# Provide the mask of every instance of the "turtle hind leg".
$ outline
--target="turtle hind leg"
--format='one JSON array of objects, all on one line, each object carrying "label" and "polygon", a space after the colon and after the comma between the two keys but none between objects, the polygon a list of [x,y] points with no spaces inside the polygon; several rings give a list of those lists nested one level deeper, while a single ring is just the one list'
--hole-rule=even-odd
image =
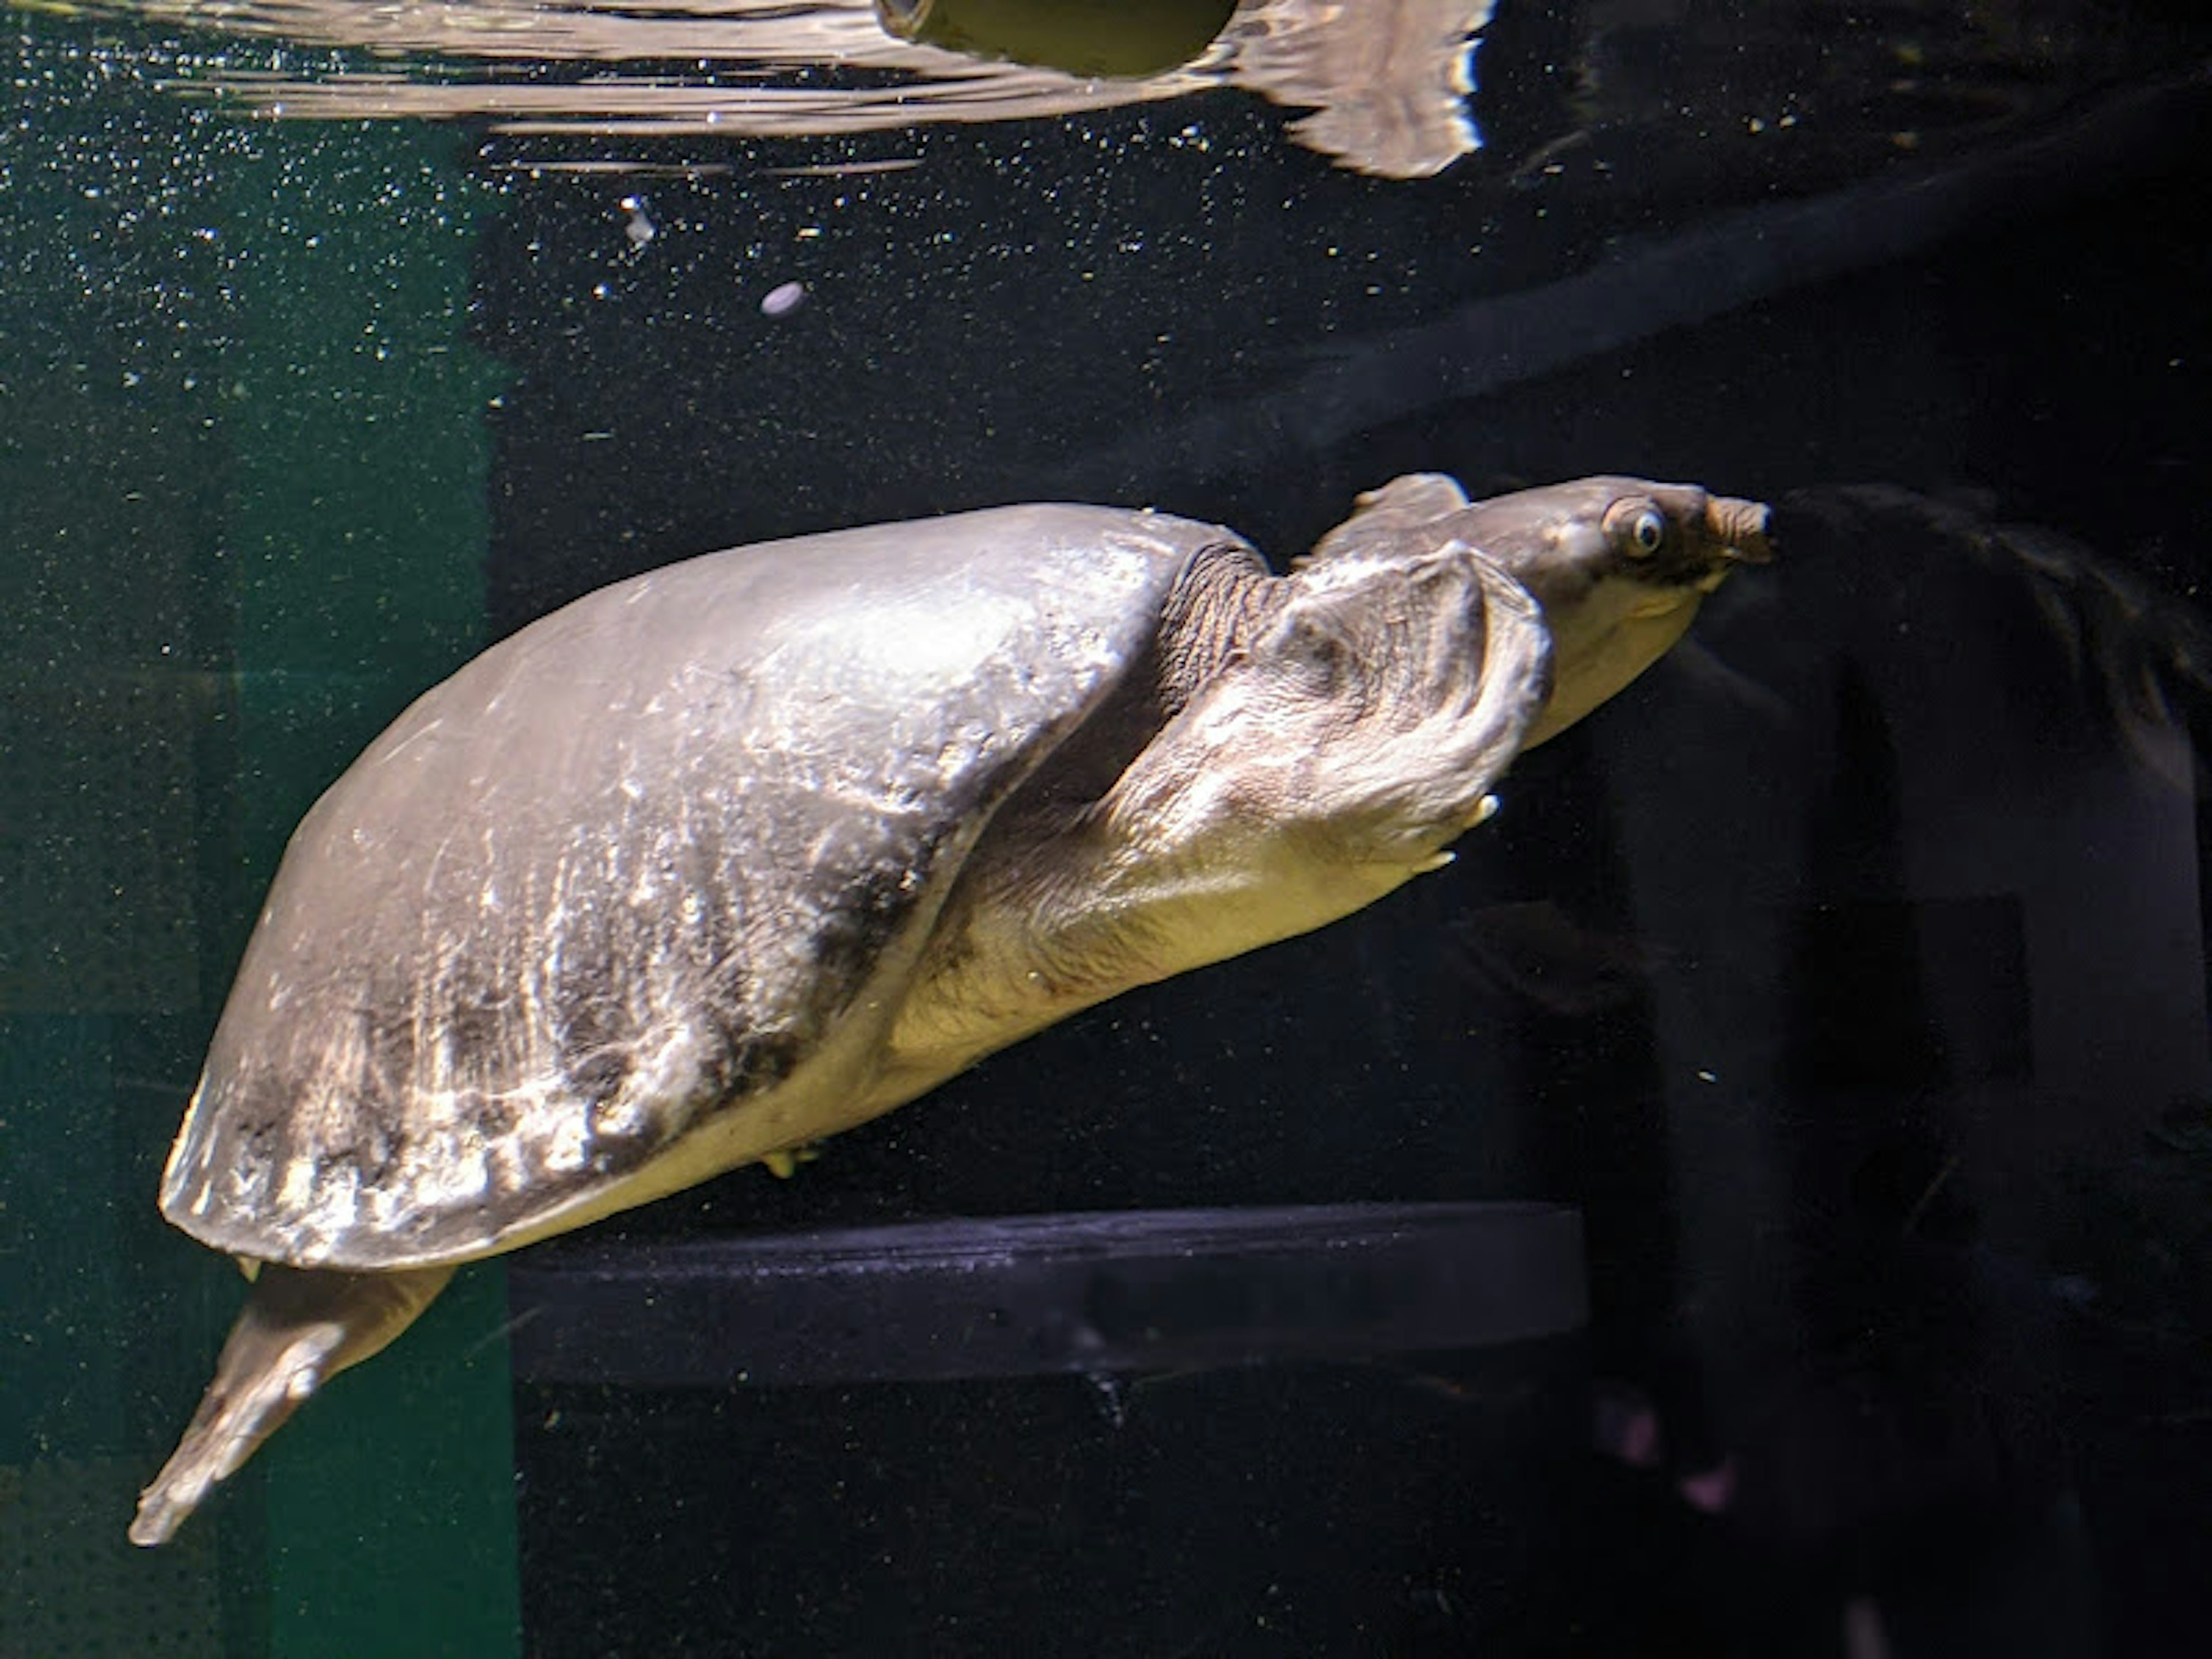
[{"label": "turtle hind leg", "polygon": [[214,1376],[173,1453],[143,1495],[128,1536],[139,1546],[167,1542],[186,1517],[331,1376],[378,1352],[416,1318],[451,1279],[452,1267],[374,1273],[300,1269],[265,1263],[261,1268],[218,1358]]}]

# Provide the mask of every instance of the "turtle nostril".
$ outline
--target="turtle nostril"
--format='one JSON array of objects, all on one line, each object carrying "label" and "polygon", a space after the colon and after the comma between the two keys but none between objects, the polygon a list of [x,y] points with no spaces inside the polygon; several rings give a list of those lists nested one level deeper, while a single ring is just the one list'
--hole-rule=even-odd
[{"label": "turtle nostril", "polygon": [[1749,562],[1766,562],[1775,556],[1768,538],[1771,512],[1765,503],[1738,498],[1718,497],[1708,503],[1707,526],[1710,532],[1726,544],[1738,558]]}]

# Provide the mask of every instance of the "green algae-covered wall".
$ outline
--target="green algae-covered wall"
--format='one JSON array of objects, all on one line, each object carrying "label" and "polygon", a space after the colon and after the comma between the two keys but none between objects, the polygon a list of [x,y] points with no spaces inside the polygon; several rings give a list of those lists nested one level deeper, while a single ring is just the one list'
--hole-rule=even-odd
[{"label": "green algae-covered wall", "polygon": [[267,881],[298,814],[392,714],[482,642],[487,445],[482,416],[501,380],[466,337],[471,248],[489,200],[461,175],[448,132],[247,123],[153,93],[128,34],[13,13],[0,58],[12,105],[0,142],[0,1654],[493,1656],[520,1651],[503,1293],[495,1269],[466,1274],[410,1340],[380,1364],[339,1380],[163,1551],[139,1552],[124,1540],[133,1502],[191,1411],[242,1288],[234,1269],[165,1225],[153,1207],[159,1169]]}]

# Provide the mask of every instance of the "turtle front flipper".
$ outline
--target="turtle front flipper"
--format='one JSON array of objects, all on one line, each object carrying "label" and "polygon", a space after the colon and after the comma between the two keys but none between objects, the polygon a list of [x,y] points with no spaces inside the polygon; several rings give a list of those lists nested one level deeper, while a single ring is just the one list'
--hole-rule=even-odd
[{"label": "turtle front flipper", "polygon": [[898,1018],[885,1070],[885,1091],[906,1098],[1005,1044],[1121,992],[1316,928],[1358,910],[1442,860],[1448,844],[1488,814],[1490,787],[1513,757],[1547,692],[1548,641],[1534,599],[1513,579],[1463,544],[1390,559],[1346,557],[1309,564],[1288,579],[1238,567],[1198,572],[1187,626],[1164,645],[1163,684],[1189,683],[1188,698],[1098,799],[1060,816],[1014,808],[980,848]]},{"label": "turtle front flipper", "polygon": [[1160,966],[1174,973],[1336,921],[1443,860],[1443,848],[1490,812],[1489,788],[1513,758],[1549,687],[1550,642],[1532,596],[1487,560],[1455,541],[1419,554],[1310,562],[1285,583],[1285,601],[1269,624],[1258,628],[1103,797],[1091,827],[1105,839],[1104,885],[1121,916],[1154,939]]},{"label": "turtle front flipper", "polygon": [[166,1542],[216,1484],[230,1476],[329,1376],[378,1352],[416,1318],[451,1279],[453,1267],[371,1273],[299,1269],[264,1263],[221,1352],[213,1378],[174,1452],[142,1496],[129,1535],[135,1544],[151,1547]]}]

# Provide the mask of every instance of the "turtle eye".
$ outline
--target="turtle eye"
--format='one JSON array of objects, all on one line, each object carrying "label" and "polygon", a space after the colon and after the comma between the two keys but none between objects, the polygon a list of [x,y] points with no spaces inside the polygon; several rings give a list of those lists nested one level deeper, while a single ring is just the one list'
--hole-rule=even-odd
[{"label": "turtle eye", "polygon": [[1652,507],[1647,507],[1637,512],[1627,526],[1629,550],[1633,556],[1648,556],[1656,554],[1665,544],[1666,523],[1661,514]]}]

